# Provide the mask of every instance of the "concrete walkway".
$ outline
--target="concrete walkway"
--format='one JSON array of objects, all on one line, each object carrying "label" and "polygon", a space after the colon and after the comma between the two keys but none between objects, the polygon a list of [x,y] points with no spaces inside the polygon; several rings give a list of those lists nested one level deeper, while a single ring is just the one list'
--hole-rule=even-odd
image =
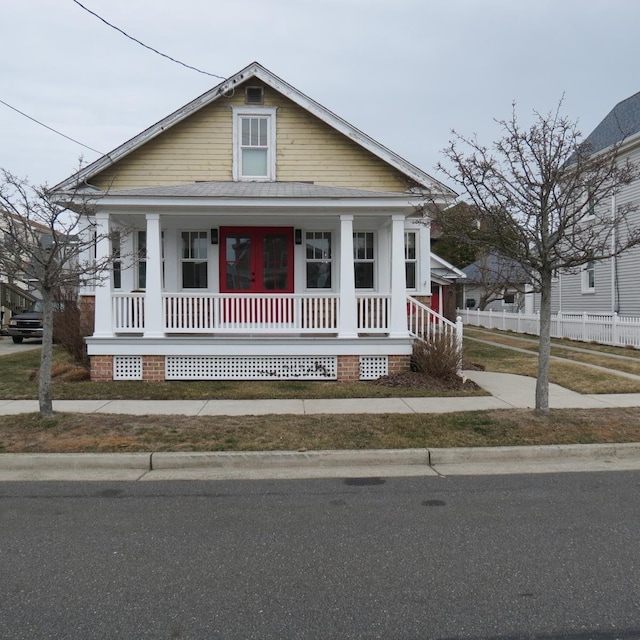
[{"label": "concrete walkway", "polygon": [[[436,413],[517,408],[534,408],[536,379],[518,375],[478,371],[464,371],[465,375],[491,394],[491,396],[390,398],[247,400],[57,400],[53,403],[55,411],[60,412],[93,414],[216,416],[223,415],[232,416],[282,414],[304,415],[323,414]],[[551,383],[549,395],[551,408],[579,408],[640,407],[640,394],[593,394],[583,395]],[[38,412],[38,400],[0,400],[0,415],[11,415]]]}]

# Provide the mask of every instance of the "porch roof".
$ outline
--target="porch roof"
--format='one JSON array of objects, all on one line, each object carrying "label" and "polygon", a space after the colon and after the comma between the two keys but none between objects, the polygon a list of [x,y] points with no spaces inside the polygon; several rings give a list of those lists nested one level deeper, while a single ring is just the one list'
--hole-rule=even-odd
[{"label": "porch roof", "polygon": [[367,199],[400,199],[404,201],[422,199],[415,194],[357,189],[320,185],[304,182],[267,182],[211,181],[172,185],[165,185],[113,191],[109,192],[110,197],[166,197],[189,198],[194,197],[217,198],[278,198]]},{"label": "porch roof", "polygon": [[[208,214],[214,210],[226,212],[235,211],[258,216],[265,215],[278,215],[289,216],[293,212],[325,215],[329,212],[361,214],[377,216],[397,213],[407,217],[416,214],[424,203],[424,196],[416,193],[376,191],[320,185],[302,182],[242,182],[222,181],[218,182],[196,182],[174,185],[163,185],[105,192],[84,192],[84,198],[95,199],[96,209],[105,209],[114,212],[134,213],[147,211],[178,213]],[[66,204],[73,209],[73,202]]]}]

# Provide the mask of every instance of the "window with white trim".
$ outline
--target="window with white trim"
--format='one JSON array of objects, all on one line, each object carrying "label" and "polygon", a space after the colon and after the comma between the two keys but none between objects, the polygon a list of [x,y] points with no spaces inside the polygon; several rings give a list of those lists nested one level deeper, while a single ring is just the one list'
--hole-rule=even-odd
[{"label": "window with white trim", "polygon": [[417,289],[417,233],[414,231],[405,231],[404,238],[405,265],[406,283],[406,288],[409,290],[413,290]]},{"label": "window with white trim", "polygon": [[375,257],[375,253],[374,244],[375,236],[373,232],[353,232],[353,239],[354,264],[355,274],[355,285],[356,289],[374,289]]},{"label": "window with white trim", "polygon": [[331,289],[332,283],[332,248],[331,244],[332,236],[331,232],[319,231],[307,232],[305,241],[306,249],[305,259],[306,261],[306,285],[307,289]]},{"label": "window with white trim", "polygon": [[582,293],[591,293],[595,292],[595,261],[590,261],[583,265],[581,274],[582,280]]},{"label": "window with white trim", "polygon": [[276,109],[268,107],[234,107],[234,122],[233,126],[234,146],[233,176],[235,180],[275,180],[275,125]]},{"label": "window with white trim", "polygon": [[181,238],[182,242],[181,261],[182,285],[182,289],[206,289],[208,286],[208,231],[181,231]]},{"label": "window with white trim", "polygon": [[592,221],[595,217],[595,209],[594,194],[591,190],[587,190],[581,197],[575,208],[576,218],[579,218],[581,222]]}]

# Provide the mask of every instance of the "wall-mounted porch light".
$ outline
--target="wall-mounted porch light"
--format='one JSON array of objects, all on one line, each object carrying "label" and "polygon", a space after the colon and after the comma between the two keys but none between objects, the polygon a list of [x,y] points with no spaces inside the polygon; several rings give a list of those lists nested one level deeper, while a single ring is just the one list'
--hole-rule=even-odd
[{"label": "wall-mounted porch light", "polygon": [[296,245],[301,245],[302,243],[302,230],[300,229],[295,229],[294,232],[294,240]]},{"label": "wall-mounted porch light", "polygon": [[216,228],[212,228],[210,231],[210,241],[212,245],[217,245],[219,242],[219,230]]}]

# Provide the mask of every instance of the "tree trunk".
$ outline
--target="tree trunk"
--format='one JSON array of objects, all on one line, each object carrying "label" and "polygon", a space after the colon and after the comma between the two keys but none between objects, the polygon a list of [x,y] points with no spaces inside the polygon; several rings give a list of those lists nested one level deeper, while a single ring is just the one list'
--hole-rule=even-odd
[{"label": "tree trunk", "polygon": [[549,376],[550,354],[551,310],[551,273],[543,273],[541,276],[541,298],[538,373],[536,385],[535,400],[535,411],[539,414],[546,415],[550,413],[549,404]]},{"label": "tree trunk", "polygon": [[49,290],[42,290],[43,300],[43,332],[41,356],[39,382],[39,401],[40,417],[45,419],[53,417],[52,399],[51,390],[52,366],[53,334],[53,293]]}]

